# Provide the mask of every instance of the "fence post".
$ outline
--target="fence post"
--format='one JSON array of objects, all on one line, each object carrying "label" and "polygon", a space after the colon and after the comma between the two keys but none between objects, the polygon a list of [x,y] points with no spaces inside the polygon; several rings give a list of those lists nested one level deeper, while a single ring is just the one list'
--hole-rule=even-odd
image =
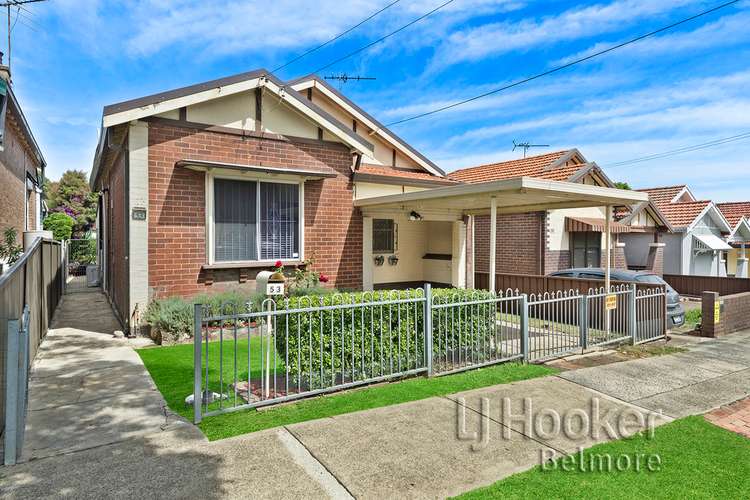
[{"label": "fence post", "polygon": [[201,371],[202,364],[201,360],[202,352],[201,348],[202,344],[201,338],[202,334],[202,304],[194,304],[194,390],[193,394],[194,424],[200,423],[202,418],[201,413],[202,397],[203,399],[202,388],[202,369]]},{"label": "fence post", "polygon": [[579,305],[578,318],[580,337],[580,345],[582,350],[586,350],[588,347],[588,322],[589,316],[588,299],[588,295],[579,295]]},{"label": "fence post", "polygon": [[14,465],[17,459],[18,414],[19,394],[18,395],[19,382],[19,320],[8,320],[7,329],[7,346],[5,362],[5,381],[6,385],[5,402],[4,456],[4,465]]},{"label": "fence post", "polygon": [[433,335],[432,312],[432,292],[430,283],[425,283],[424,288],[424,295],[425,299],[424,310],[424,319],[423,323],[424,331],[425,352],[428,377],[433,375]]},{"label": "fence post", "polygon": [[521,352],[523,356],[523,361],[528,363],[529,359],[529,319],[528,294],[522,294],[520,298],[520,322],[521,344]]},{"label": "fence post", "polygon": [[634,346],[635,342],[636,344],[637,328],[636,295],[637,291],[637,286],[633,283],[628,295],[628,334],[631,338],[631,342]]}]

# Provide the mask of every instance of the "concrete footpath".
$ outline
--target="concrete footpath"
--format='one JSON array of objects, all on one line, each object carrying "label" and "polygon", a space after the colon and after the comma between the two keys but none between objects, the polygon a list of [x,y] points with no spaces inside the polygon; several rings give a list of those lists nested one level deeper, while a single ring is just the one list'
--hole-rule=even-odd
[{"label": "concrete footpath", "polygon": [[[566,453],[610,438],[607,434],[567,437],[562,433],[544,433],[516,417],[511,423],[502,417],[502,400],[507,397],[514,415],[523,413],[524,398],[530,398],[534,414],[551,409],[564,416],[574,411],[588,411],[595,400],[604,421],[612,423],[623,413],[662,410],[667,416],[654,418],[657,425],[688,413],[700,413],[747,396],[750,365],[750,332],[697,344],[688,353],[626,362],[562,373],[558,376],[508,384],[307,422],[209,443],[195,427],[170,413],[129,342],[111,337],[112,324],[99,301],[102,295],[90,294],[88,300],[66,295],[34,368],[30,395],[31,404],[24,455],[26,463],[0,469],[0,496],[12,498],[103,498],[242,497],[265,498],[442,498],[488,484],[538,464],[543,455]],[[81,308],[92,310],[85,319]]]}]

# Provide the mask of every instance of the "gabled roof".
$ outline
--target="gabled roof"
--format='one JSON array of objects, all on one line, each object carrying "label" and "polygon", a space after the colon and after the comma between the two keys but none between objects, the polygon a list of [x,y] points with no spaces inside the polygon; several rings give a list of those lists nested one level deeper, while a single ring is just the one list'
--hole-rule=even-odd
[{"label": "gabled roof", "polygon": [[617,207],[614,212],[615,221],[617,220],[624,224],[631,225],[636,216],[642,212],[645,211],[652,217],[658,226],[664,227],[670,232],[672,232],[673,228],[671,223],[660,209],[651,200],[629,207]]},{"label": "gabled roof", "polygon": [[436,175],[445,176],[445,172],[376,119],[365,111],[327,82],[316,75],[310,75],[287,82],[294,90],[301,90],[314,87],[354,117],[361,123],[370,129],[372,134],[377,135],[392,145],[402,153],[413,160],[428,171]]},{"label": "gabled roof", "polygon": [[[713,202],[706,200],[701,201],[674,203],[669,203],[657,204],[664,215],[675,228],[685,228],[691,225],[707,208]],[[648,196],[652,196],[650,192]]]},{"label": "gabled roof", "polygon": [[613,187],[615,186],[595,162],[588,162],[577,149],[570,149],[513,160],[460,169],[449,174],[449,178],[467,183],[479,183],[525,176],[539,179],[572,182],[580,182],[589,174],[594,175],[604,186]]},{"label": "gabled roof", "polygon": [[657,187],[653,188],[641,189],[637,191],[645,192],[649,194],[649,199],[659,206],[670,203],[674,203],[680,197],[687,192],[691,201],[696,201],[689,189],[686,185],[674,185],[676,186]]},{"label": "gabled roof", "polygon": [[750,217],[750,200],[745,202],[734,202],[718,203],[717,205],[720,210],[732,227],[735,227],[743,217]]},{"label": "gabled roof", "polygon": [[750,242],[750,218],[746,217],[742,217],[733,225],[730,233],[727,238],[727,241],[736,243],[745,242]]},{"label": "gabled roof", "polygon": [[277,96],[291,107],[307,117],[354,149],[364,153],[373,153],[374,146],[324,110],[307,99],[265,69],[259,69],[226,77],[105,106],[103,110],[102,127],[89,183],[94,186],[97,180],[102,152],[110,128],[136,120],[195,104],[257,88],[264,88]]},{"label": "gabled roof", "polygon": [[259,87],[265,88],[277,95],[296,109],[309,111],[308,116],[324,128],[350,145],[362,150],[373,151],[373,145],[355,133],[348,127],[294,90],[265,69],[258,69],[252,71],[180,88],[105,106],[103,112],[103,126],[108,127],[187,106]]}]

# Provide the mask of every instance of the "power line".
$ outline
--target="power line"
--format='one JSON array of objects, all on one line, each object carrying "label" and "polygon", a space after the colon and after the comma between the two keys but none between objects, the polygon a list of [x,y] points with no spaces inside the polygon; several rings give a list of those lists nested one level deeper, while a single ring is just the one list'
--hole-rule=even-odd
[{"label": "power line", "polygon": [[602,166],[609,168],[614,168],[660,159],[666,158],[677,155],[709,148],[745,139],[750,139],[750,131],[736,135],[718,139],[698,144],[683,147],[672,150],[652,154],[640,157],[604,165]]},{"label": "power line", "polygon": [[419,22],[452,3],[455,0],[449,0],[428,12],[382,37],[343,56],[324,66],[317,69],[312,73],[318,73],[359,53],[366,50],[379,43]]},{"label": "power line", "polygon": [[315,47],[303,53],[286,63],[272,70],[271,72],[275,73],[280,70],[309,55],[318,50],[334,42],[344,36],[391,7],[400,2],[400,0],[395,0],[369,16],[350,28],[330,39],[322,44]]},{"label": "power line", "polygon": [[739,2],[741,0],[734,0],[722,4],[671,24],[594,53],[535,75],[469,98],[409,117],[386,124],[387,127],[403,123],[434,114],[498,93],[560,71],[632,44],[655,35],[722,9]]}]

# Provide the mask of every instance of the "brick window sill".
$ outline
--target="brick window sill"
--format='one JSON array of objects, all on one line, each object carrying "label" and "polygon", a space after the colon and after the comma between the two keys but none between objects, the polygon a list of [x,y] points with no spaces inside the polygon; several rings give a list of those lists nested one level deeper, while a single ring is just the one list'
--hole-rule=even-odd
[{"label": "brick window sill", "polygon": [[[261,268],[273,268],[276,261],[244,261],[242,262],[218,262],[211,264],[203,264],[201,269],[208,270],[238,269]],[[300,260],[282,260],[282,264],[285,266],[301,266],[304,262]]]}]

